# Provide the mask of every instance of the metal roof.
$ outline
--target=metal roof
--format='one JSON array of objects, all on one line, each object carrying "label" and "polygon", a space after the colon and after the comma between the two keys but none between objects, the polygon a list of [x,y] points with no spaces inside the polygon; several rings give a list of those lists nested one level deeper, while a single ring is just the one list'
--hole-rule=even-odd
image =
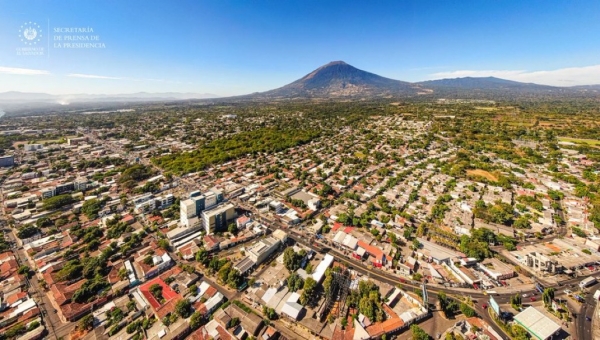
[{"label": "metal roof", "polygon": [[538,310],[531,306],[514,317],[515,321],[522,326],[532,335],[541,340],[549,339],[552,335],[558,332],[562,327]]}]

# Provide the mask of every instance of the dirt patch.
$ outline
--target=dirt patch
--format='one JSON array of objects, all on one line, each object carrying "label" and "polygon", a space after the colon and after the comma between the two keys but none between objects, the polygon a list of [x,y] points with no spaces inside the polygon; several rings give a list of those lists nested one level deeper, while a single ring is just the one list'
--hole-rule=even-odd
[{"label": "dirt patch", "polygon": [[491,181],[496,182],[498,181],[498,178],[496,176],[489,172],[481,169],[477,169],[475,170],[467,170],[467,175],[478,176],[484,177],[485,178]]}]

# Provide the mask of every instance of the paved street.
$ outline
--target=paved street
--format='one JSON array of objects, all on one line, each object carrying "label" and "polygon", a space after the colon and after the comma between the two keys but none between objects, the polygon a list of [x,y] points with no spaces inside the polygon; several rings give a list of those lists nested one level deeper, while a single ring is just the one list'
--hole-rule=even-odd
[{"label": "paved street", "polygon": [[[37,302],[41,312],[41,316],[47,328],[48,332],[47,337],[53,339],[67,338],[70,333],[75,327],[77,323],[68,323],[62,322],[56,312],[56,308],[52,304],[50,299],[46,294],[42,287],[40,286],[36,275],[33,275],[31,279],[28,279],[29,287],[29,291],[32,296]],[[14,252],[20,265],[24,265],[31,266],[26,257],[22,248]],[[16,243],[16,238],[12,232],[5,233],[11,241]]]}]

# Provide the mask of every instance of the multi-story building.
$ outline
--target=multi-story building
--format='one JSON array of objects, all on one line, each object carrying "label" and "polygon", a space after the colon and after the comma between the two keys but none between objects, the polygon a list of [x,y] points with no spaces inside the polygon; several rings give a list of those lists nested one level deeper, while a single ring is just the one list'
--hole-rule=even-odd
[{"label": "multi-story building", "polygon": [[12,156],[4,156],[0,157],[0,167],[9,167],[14,166],[14,156],[10,155]]},{"label": "multi-story building", "polygon": [[224,201],[224,197],[221,191],[214,189],[212,189],[203,194],[198,191],[191,192],[188,199],[184,200],[180,203],[180,221],[182,225],[189,227],[194,217],[200,216],[203,211],[213,208]]},{"label": "multi-story building", "polygon": [[281,240],[273,237],[268,237],[263,239],[249,247],[247,251],[247,257],[255,263],[255,265],[259,265],[267,259],[272,253],[278,249],[281,244]]},{"label": "multi-story building", "polygon": [[146,213],[150,212],[155,209],[163,209],[173,204],[174,202],[174,197],[171,193],[164,196],[154,197],[151,194],[149,199],[145,200],[137,200],[141,202],[141,203],[135,205],[135,210],[139,213]]},{"label": "multi-story building", "polygon": [[68,183],[63,183],[56,186],[55,189],[55,195],[61,195],[61,194],[69,192],[74,191],[74,183],[72,182],[66,182]]},{"label": "multi-story building", "polygon": [[24,151],[35,151],[39,150],[43,148],[43,145],[41,144],[25,144],[24,147]]},{"label": "multi-story building", "polygon": [[75,179],[73,183],[75,192],[76,191],[84,191],[87,189],[88,185],[89,182],[87,178],[83,177],[79,177]]},{"label": "multi-story building", "polygon": [[202,214],[202,218],[203,224],[207,234],[210,234],[216,231],[221,231],[226,230],[227,226],[227,222],[235,218],[235,214],[234,205],[229,203],[229,204],[220,205],[212,209],[203,211]]},{"label": "multi-story building", "polygon": [[68,138],[67,141],[69,145],[77,145],[81,144],[85,142],[87,142],[87,137],[78,137],[76,138]]}]

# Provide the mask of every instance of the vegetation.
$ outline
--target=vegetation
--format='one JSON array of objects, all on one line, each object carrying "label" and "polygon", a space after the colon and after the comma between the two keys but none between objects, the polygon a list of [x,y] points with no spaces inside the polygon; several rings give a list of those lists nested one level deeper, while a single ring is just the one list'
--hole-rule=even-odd
[{"label": "vegetation", "polygon": [[86,215],[89,219],[93,219],[97,218],[98,214],[98,213],[102,208],[102,202],[97,199],[91,199],[84,202],[82,208],[82,213]]},{"label": "vegetation", "polygon": [[304,281],[303,290],[299,300],[301,304],[306,305],[311,303],[315,301],[315,290],[317,286],[317,282],[311,277],[309,277]]},{"label": "vegetation", "polygon": [[431,338],[425,331],[416,324],[411,324],[410,329],[412,335],[412,339],[415,340],[430,340]]},{"label": "vegetation", "polygon": [[319,136],[319,130],[303,130],[288,128],[274,128],[268,127],[255,130],[242,132],[226,138],[214,140],[203,144],[196,150],[192,152],[175,154],[153,159],[154,163],[167,171],[177,174],[181,174],[199,171],[203,170],[209,166],[215,164],[221,164],[247,154],[254,154],[266,152],[270,153],[277,152],[306,143]]},{"label": "vegetation", "polygon": [[45,199],[43,202],[43,208],[46,210],[56,210],[73,203],[74,201],[73,197],[69,194],[61,194],[63,195],[59,195]]},{"label": "vegetation", "polygon": [[286,268],[287,269],[291,272],[293,272],[300,268],[301,263],[306,254],[306,250],[301,250],[298,254],[294,251],[293,247],[289,247],[285,249],[284,254],[284,264]]},{"label": "vegetation", "polygon": [[287,279],[287,285],[289,290],[293,292],[294,292],[300,289],[304,286],[304,281],[298,274],[294,272]]},{"label": "vegetation", "polygon": [[366,316],[373,321],[383,321],[385,317],[385,313],[381,308],[381,304],[382,300],[379,288],[374,282],[369,280],[370,281],[359,281],[359,290],[352,290],[348,296],[346,301],[347,305],[358,309],[358,312]]}]

